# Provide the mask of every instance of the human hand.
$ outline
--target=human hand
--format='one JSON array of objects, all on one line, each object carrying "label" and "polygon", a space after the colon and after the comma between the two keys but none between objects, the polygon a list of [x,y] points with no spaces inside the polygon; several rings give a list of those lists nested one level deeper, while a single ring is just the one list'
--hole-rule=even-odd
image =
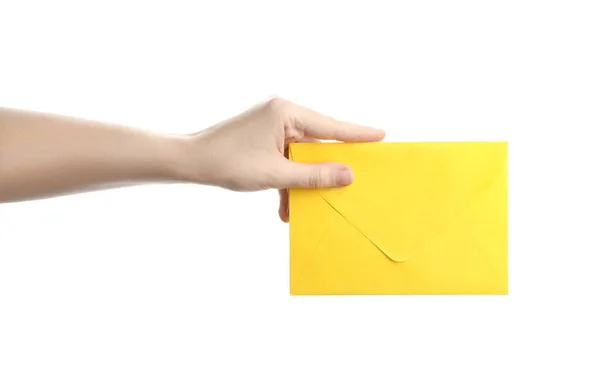
[{"label": "human hand", "polygon": [[354,178],[352,170],[348,166],[334,162],[311,164],[293,162],[287,159],[288,144],[295,142],[310,142],[322,140],[335,140],[347,142],[369,142],[382,140],[385,135],[384,131],[336,120],[280,98],[275,98],[252,108],[241,114],[207,129],[184,138],[186,152],[181,159],[183,165],[182,170],[186,180],[197,183],[214,185],[237,191],[255,191],[273,188],[279,189],[280,197],[279,216],[286,223],[289,219],[289,199],[288,188],[308,188],[341,187],[351,184]]}]

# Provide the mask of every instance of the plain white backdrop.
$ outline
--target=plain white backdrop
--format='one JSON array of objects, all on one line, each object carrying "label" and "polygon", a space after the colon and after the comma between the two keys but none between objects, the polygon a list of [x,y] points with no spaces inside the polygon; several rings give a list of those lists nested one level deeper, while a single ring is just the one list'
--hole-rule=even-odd
[{"label": "plain white backdrop", "polygon": [[387,140],[509,140],[510,296],[433,296],[289,297],[288,227],[277,220],[277,192],[234,193],[214,188],[176,185],[139,187],[0,206],[0,374],[178,374],[265,373],[287,374],[396,373],[503,374],[515,372],[599,373],[600,218],[598,128],[600,120],[600,9],[595,1],[384,1],[353,1],[84,2],[0,1],[0,105],[91,118],[172,133],[197,131],[239,112],[274,93],[338,118],[387,129]]}]

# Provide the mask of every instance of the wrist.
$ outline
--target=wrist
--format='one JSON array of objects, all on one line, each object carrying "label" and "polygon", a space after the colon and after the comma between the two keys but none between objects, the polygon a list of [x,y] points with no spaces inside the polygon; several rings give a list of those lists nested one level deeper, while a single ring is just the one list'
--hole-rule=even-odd
[{"label": "wrist", "polygon": [[169,181],[188,183],[206,184],[210,183],[210,172],[206,170],[205,158],[201,155],[203,148],[200,144],[202,140],[196,135],[171,135],[166,138],[163,148],[163,152],[166,169],[166,177]]},{"label": "wrist", "polygon": [[189,168],[186,167],[189,150],[189,146],[187,144],[189,141],[186,136],[180,135],[167,135],[160,138],[158,151],[159,158],[158,162],[161,166],[162,173],[161,177],[167,181],[176,182],[190,182]]}]

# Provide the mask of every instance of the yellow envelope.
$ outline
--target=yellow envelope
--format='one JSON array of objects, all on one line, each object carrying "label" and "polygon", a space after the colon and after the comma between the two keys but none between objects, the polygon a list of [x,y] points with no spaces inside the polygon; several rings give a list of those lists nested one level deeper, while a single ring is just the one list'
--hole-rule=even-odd
[{"label": "yellow envelope", "polygon": [[355,176],[354,183],[348,187],[329,189],[290,189],[290,294],[296,295],[339,294],[508,294],[508,209],[507,142],[444,142],[355,144],[333,143],[295,143],[290,146],[290,159],[301,162],[337,161],[351,166]]}]

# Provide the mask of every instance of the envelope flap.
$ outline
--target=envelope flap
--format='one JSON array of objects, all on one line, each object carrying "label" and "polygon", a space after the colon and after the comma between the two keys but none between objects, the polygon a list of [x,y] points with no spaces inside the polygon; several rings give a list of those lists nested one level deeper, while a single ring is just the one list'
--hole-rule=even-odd
[{"label": "envelope flap", "polygon": [[294,161],[309,162],[337,161],[351,166],[355,176],[354,183],[348,187],[335,189],[319,189],[320,196],[336,211],[373,243],[383,253],[394,262],[403,262],[409,259],[414,252],[441,233],[446,225],[470,202],[491,184],[507,162],[507,144],[503,142],[415,142],[411,143],[368,143],[358,144],[336,143],[300,143],[291,145],[290,156]]}]

